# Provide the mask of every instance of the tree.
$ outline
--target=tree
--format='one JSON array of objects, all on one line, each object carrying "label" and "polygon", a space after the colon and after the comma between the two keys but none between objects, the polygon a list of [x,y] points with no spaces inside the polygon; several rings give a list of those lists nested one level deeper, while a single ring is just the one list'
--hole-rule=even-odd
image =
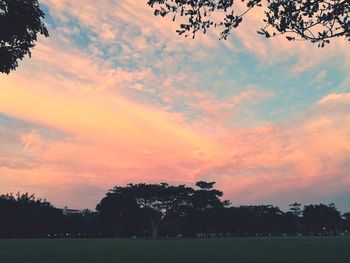
[{"label": "tree", "polygon": [[[154,14],[156,15],[165,16],[171,13],[174,21],[179,17],[184,18],[185,22],[180,23],[180,29],[176,31],[181,35],[196,37],[196,33],[201,31],[205,33],[212,28],[221,28],[221,39],[227,39],[230,33],[241,24],[245,15],[255,8],[263,7],[265,12],[264,24],[258,32],[268,38],[280,35],[285,35],[288,40],[306,40],[315,43],[322,47],[335,37],[342,37],[350,41],[350,21],[349,17],[350,9],[350,0],[297,0],[293,1],[287,0],[241,0],[237,1],[231,0],[149,0],[148,5],[155,9]],[[235,10],[239,9],[236,2],[244,2],[246,9],[237,14]]]},{"label": "tree", "polygon": [[197,188],[193,193],[191,197],[191,207],[187,214],[189,224],[197,236],[199,233],[208,235],[209,234],[215,234],[215,232],[220,232],[220,225],[223,220],[222,215],[225,207],[229,206],[229,201],[225,200],[222,202],[220,198],[223,196],[223,192],[214,188],[215,182],[208,182],[200,181],[196,183]]},{"label": "tree", "polygon": [[188,206],[189,197],[192,193],[193,189],[183,185],[175,186],[171,186],[166,183],[156,184],[129,184],[125,187],[116,187],[110,191],[97,207],[97,209],[102,215],[106,215],[118,221],[114,224],[120,223],[127,218],[142,218],[148,223],[152,231],[152,238],[158,238],[160,224],[161,225],[168,217],[177,215],[182,211],[181,206]]},{"label": "tree", "polygon": [[317,205],[309,205],[304,207],[302,214],[303,216],[302,221],[304,230],[314,235],[327,235],[336,234],[340,231],[342,220],[340,213],[337,209],[334,204],[327,205],[323,204]]},{"label": "tree", "polygon": [[346,231],[350,232],[350,212],[345,212],[347,213],[344,213],[342,217],[343,217],[344,222],[344,226],[345,230],[348,230]]},{"label": "tree", "polygon": [[302,213],[301,208],[301,204],[296,202],[289,205],[290,208],[289,211],[294,215],[298,217],[300,217],[300,216]]},{"label": "tree", "polygon": [[210,183],[202,181],[200,181],[196,183],[196,185],[199,189],[195,191],[192,197],[193,208],[203,211],[207,209],[214,208],[222,208],[229,205],[229,202],[225,200],[223,203],[219,198],[223,196],[223,192],[214,188],[214,186],[215,182],[210,182]]},{"label": "tree", "polygon": [[301,205],[301,204],[296,202],[289,205],[290,208],[288,213],[287,213],[292,223],[291,225],[294,226],[295,229],[292,230],[295,230],[299,235],[301,231],[301,220],[300,218],[302,214]]},{"label": "tree", "polygon": [[171,186],[166,183],[162,183],[160,184],[135,184],[137,185],[130,184],[129,186],[135,194],[135,198],[137,203],[142,210],[145,217],[149,221],[152,228],[152,238],[158,238],[160,224],[171,215],[172,216],[176,215],[177,211],[181,211],[181,206],[188,206],[189,198],[193,192],[193,189],[185,186],[186,185]]},{"label": "tree", "polygon": [[135,195],[134,194],[129,187],[120,187],[116,186],[110,190],[97,206],[96,209],[99,213],[102,225],[102,230],[105,234],[115,236],[113,237],[128,236],[135,235],[138,231],[138,226],[140,223],[138,219],[142,218],[141,210],[135,199]]},{"label": "tree", "polygon": [[31,49],[34,47],[37,40],[38,34],[44,35],[45,37],[49,36],[48,31],[43,21],[44,17],[44,13],[41,9],[37,0],[0,0],[0,72],[9,74],[10,72],[18,67],[18,61],[23,59],[27,55],[31,56]]},{"label": "tree", "polygon": [[31,195],[27,193],[17,193],[16,195],[10,194],[0,195],[0,237],[45,237],[53,231],[61,219],[62,211],[53,207],[50,203],[45,200],[35,198],[34,194]]}]

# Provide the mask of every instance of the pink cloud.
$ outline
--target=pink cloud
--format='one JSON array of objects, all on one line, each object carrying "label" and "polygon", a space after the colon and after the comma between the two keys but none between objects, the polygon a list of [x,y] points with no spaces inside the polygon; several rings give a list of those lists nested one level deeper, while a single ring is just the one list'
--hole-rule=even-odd
[{"label": "pink cloud", "polygon": [[[349,186],[350,139],[348,135],[350,131],[349,108],[343,104],[336,107],[330,108],[318,103],[306,117],[283,123],[252,129],[236,131],[228,130],[221,140],[230,145],[232,150],[227,153],[231,158],[229,162],[223,162],[219,167],[213,167],[207,171],[203,171],[202,176],[211,179],[215,178],[233,201],[244,203],[250,202],[255,203],[271,202],[280,198],[286,202],[296,200],[319,200],[324,197],[346,191]],[[321,101],[328,100],[326,96]]]},{"label": "pink cloud", "polygon": [[341,104],[350,105],[350,93],[333,93],[328,95],[321,100],[320,99],[319,104],[326,105],[334,104],[339,105],[339,103]]},{"label": "pink cloud", "polygon": [[[183,72],[160,80],[151,69],[128,70],[114,67],[111,63],[100,59],[98,42],[103,44],[130,37],[135,26],[142,33],[132,37],[130,43],[125,44],[125,59],[140,59],[155,47],[143,40],[151,32],[167,43],[167,51],[191,50],[198,59],[212,55],[202,52],[200,46],[218,46],[214,36],[201,36],[198,40],[189,41],[175,35],[176,24],[155,18],[144,1],[115,1],[103,0],[95,2],[60,0],[43,0],[51,9],[56,19],[67,20],[67,13],[78,19],[82,26],[99,35],[86,50],[80,50],[63,34],[54,34],[51,38],[44,40],[35,48],[32,59],[24,61],[18,71],[9,76],[0,75],[0,113],[25,122],[27,126],[26,132],[10,135],[10,130],[0,134],[0,142],[13,140],[16,147],[8,146],[2,151],[6,156],[0,158],[0,192],[23,190],[38,193],[56,204],[93,208],[107,189],[118,183],[168,181],[174,183],[193,183],[197,180],[204,179],[217,181],[219,186],[234,203],[260,202],[288,196],[288,200],[301,197],[320,196],[348,189],[350,182],[348,174],[350,150],[349,93],[330,94],[322,99],[301,117],[274,124],[262,124],[246,128],[232,127],[226,123],[227,118],[247,104],[254,104],[273,95],[253,88],[236,95],[220,100],[211,93],[195,90],[198,79],[189,72]],[[278,61],[287,57],[297,56],[299,61],[294,73],[307,70],[324,59],[317,49],[312,49],[306,44],[295,44],[292,49],[282,40],[266,40],[243,28],[236,32],[244,48],[255,54],[264,62]],[[191,107],[205,112],[205,118],[189,124],[182,114],[166,112],[166,107],[151,106],[125,97],[122,90],[126,88],[155,94],[155,82],[161,82],[162,89],[160,93],[164,101],[171,102],[180,98],[186,100]],[[158,67],[173,72],[180,62],[175,59],[157,62]],[[57,131],[62,136],[47,136],[35,127]],[[258,16],[248,19],[247,27],[257,26]],[[332,45],[327,60],[338,52]],[[187,83],[186,89],[181,89],[176,85],[182,81]],[[349,54],[341,44],[340,52]],[[72,29],[68,34],[75,34],[77,29]],[[231,52],[234,47],[227,45]],[[124,23],[125,27],[117,26]]]},{"label": "pink cloud", "polygon": [[[69,15],[76,18],[82,26],[89,29],[98,34],[97,42],[108,42],[120,39],[133,39],[129,43],[132,50],[154,50],[154,44],[145,43],[145,36],[156,36],[164,41],[168,44],[167,51],[183,49],[192,51],[194,56],[202,57],[211,55],[200,52],[200,47],[216,47],[219,45],[226,48],[231,52],[239,50],[238,45],[230,37],[228,41],[217,41],[219,30],[210,31],[207,35],[200,34],[193,40],[185,39],[176,34],[180,21],[172,22],[171,17],[162,18],[153,16],[153,10],[147,5],[146,1],[140,0],[127,0],[119,1],[103,0],[96,2],[91,2],[84,0],[73,1],[65,0],[43,0],[42,2],[50,7],[56,19],[67,20]],[[323,49],[315,48],[315,45],[305,41],[301,41],[289,42],[284,36],[270,39],[267,39],[255,33],[264,25],[263,20],[265,16],[263,8],[255,8],[244,17],[244,21],[238,29],[232,32],[239,40],[244,48],[240,51],[247,51],[256,55],[260,60],[262,64],[267,63],[272,63],[289,59],[290,58],[296,58],[297,62],[291,69],[291,74],[297,74],[311,69],[322,63],[332,60],[336,56],[341,54],[344,58],[344,65],[349,66],[350,53],[348,50],[348,41],[340,39],[333,39],[332,44]],[[245,3],[237,2],[237,12],[244,10]],[[138,29],[140,33],[137,37],[131,33],[134,29]],[[221,16],[219,14],[213,16]]]},{"label": "pink cloud", "polygon": [[[12,156],[14,162],[24,165],[5,166],[0,169],[3,183],[0,191],[17,191],[18,187],[37,192],[62,205],[72,198],[74,205],[87,206],[97,202],[103,191],[118,183],[137,182],[143,181],[150,182],[168,181],[175,183],[193,183],[197,180],[203,179],[214,180],[234,202],[240,203],[269,201],[278,196],[287,199],[303,197],[303,201],[316,196],[322,196],[344,190],[349,186],[349,180],[347,176],[350,151],[348,107],[348,94],[331,94],[320,100],[306,116],[292,121],[249,128],[230,128],[222,123],[210,122],[215,126],[215,130],[207,128],[201,130],[196,122],[191,125],[184,123],[182,115],[174,113],[168,113],[161,109],[136,103],[106,89],[93,92],[75,79],[84,71],[77,70],[73,78],[62,81],[60,75],[44,75],[29,82],[26,73],[14,75],[10,78],[1,76],[2,92],[0,96],[0,112],[9,116],[66,133],[66,138],[45,138],[37,130],[21,135],[22,150],[31,157]],[[193,94],[198,100],[198,105],[208,112],[225,110],[225,104],[212,104],[210,94],[199,93]],[[244,102],[254,102],[266,96],[252,91],[243,93],[231,99],[230,103],[234,106]],[[92,69],[91,87],[101,84],[99,76],[108,70],[98,66]],[[82,194],[77,197],[76,191],[84,192],[83,189],[95,189],[91,196],[83,202]],[[72,58],[79,61],[83,68],[91,62],[78,56]],[[57,70],[69,71],[58,63]],[[124,81],[120,82],[111,82],[115,85],[123,85]],[[53,67],[51,60],[46,62]],[[132,75],[127,78],[132,82]]]},{"label": "pink cloud", "polygon": [[[62,194],[74,198],[74,192],[79,185],[83,189],[89,185],[102,189],[107,189],[117,183],[125,183],[131,181],[159,181],[170,180],[180,182],[187,180],[193,181],[196,169],[215,163],[222,152],[222,145],[209,136],[193,129],[183,122],[181,114],[171,114],[154,107],[136,103],[120,95],[118,91],[126,85],[132,85],[140,79],[153,82],[152,73],[146,70],[130,72],[112,69],[74,48],[63,51],[60,45],[67,40],[63,39],[56,45],[49,46],[44,43],[37,46],[29,67],[24,63],[19,71],[9,76],[0,76],[1,89],[0,102],[0,113],[27,122],[29,132],[19,135],[18,140],[23,147],[13,155],[9,155],[6,162],[17,164],[2,166],[0,171],[3,183],[0,187],[0,191],[15,191],[19,188],[24,191],[34,191],[49,197],[53,196],[50,192],[54,181],[57,191],[52,201],[62,204]],[[43,127],[65,134],[65,138],[48,138],[30,125]],[[42,73],[33,77],[33,71]],[[71,190],[66,185],[74,186]],[[93,198],[97,202],[98,196]],[[81,204],[87,204],[83,200]]]}]

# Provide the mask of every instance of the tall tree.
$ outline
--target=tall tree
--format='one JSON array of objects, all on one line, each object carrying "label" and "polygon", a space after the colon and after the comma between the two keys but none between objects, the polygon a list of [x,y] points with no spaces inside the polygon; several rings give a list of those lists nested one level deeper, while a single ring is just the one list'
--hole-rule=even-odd
[{"label": "tall tree", "polygon": [[18,193],[16,194],[6,194],[0,196],[0,237],[45,237],[55,231],[56,227],[60,220],[62,215],[62,211],[53,207],[50,203],[45,200],[35,198],[34,194],[31,195],[27,193]]},{"label": "tall tree", "polygon": [[304,229],[311,234],[315,235],[320,234],[330,235],[331,234],[335,234],[340,231],[341,227],[342,219],[340,213],[337,209],[334,204],[327,205],[323,204],[317,205],[309,205],[304,207],[302,214],[303,216],[302,221]]},{"label": "tall tree", "polygon": [[296,202],[289,205],[290,208],[289,211],[294,215],[298,217],[302,214],[301,205],[301,204]]},{"label": "tall tree", "polygon": [[296,202],[289,205],[290,209],[289,208],[289,213],[287,216],[289,215],[292,223],[291,225],[294,226],[295,229],[294,229],[299,235],[301,232],[301,218],[300,218],[302,214],[301,204]]},{"label": "tall tree", "polygon": [[223,196],[223,192],[214,188],[215,182],[211,182],[200,181],[195,184],[198,189],[196,189],[191,197],[191,209],[189,212],[189,223],[192,227],[196,235],[201,234],[207,234],[211,233],[220,232],[220,226],[223,220],[221,216],[223,212],[225,207],[229,206],[229,202],[226,200],[222,201],[220,198]]},{"label": "tall tree", "polygon": [[107,235],[111,233],[114,237],[119,237],[124,235],[128,236],[135,235],[138,230],[139,219],[142,218],[142,212],[139,206],[136,201],[135,197],[135,193],[131,191],[130,187],[121,187],[117,186],[110,190],[97,206],[96,209],[99,213],[102,225],[102,231]]},{"label": "tall tree", "polygon": [[[201,31],[205,33],[210,29],[215,28],[221,28],[221,38],[226,39],[230,33],[242,23],[243,17],[253,9],[263,7],[265,15],[262,26],[258,33],[263,35],[268,38],[280,35],[285,35],[288,40],[306,40],[317,44],[322,48],[331,39],[337,37],[342,37],[350,40],[350,21],[349,17],[350,9],[350,0],[297,0],[293,1],[289,0],[215,0],[148,0],[148,4],[155,9],[155,15],[165,16],[169,14],[173,14],[173,21],[182,16],[185,21],[180,24],[180,29],[176,31],[181,35],[187,36],[191,35],[195,37],[196,33]],[[237,2],[241,2],[245,4],[245,10],[238,6]]]},{"label": "tall tree", "polygon": [[342,217],[343,217],[344,221],[344,229],[349,232],[350,232],[350,212],[345,212],[347,213],[344,213]]},{"label": "tall tree", "polygon": [[97,209],[102,215],[109,216],[112,220],[116,220],[115,225],[128,218],[137,216],[135,217],[143,218],[149,225],[152,231],[152,238],[158,238],[160,225],[170,216],[173,216],[181,211],[180,207],[188,205],[189,197],[192,193],[193,189],[184,185],[172,186],[165,183],[157,184],[129,184],[125,187],[116,187],[110,191],[97,207]]},{"label": "tall tree", "polygon": [[39,33],[40,34],[49,37],[48,31],[43,21],[44,17],[44,13],[41,9],[37,0],[0,0],[0,72],[9,74],[10,72],[18,67],[18,61],[23,59],[27,55],[31,56],[31,49],[34,47]]},{"label": "tall tree", "polygon": [[166,183],[159,184],[144,184],[128,185],[135,194],[135,198],[137,203],[142,210],[145,217],[149,222],[152,228],[152,238],[158,238],[160,224],[170,215],[174,215],[176,211],[180,211],[179,207],[187,206],[189,201],[189,197],[192,193],[194,189],[184,186],[186,185],[171,186]]}]

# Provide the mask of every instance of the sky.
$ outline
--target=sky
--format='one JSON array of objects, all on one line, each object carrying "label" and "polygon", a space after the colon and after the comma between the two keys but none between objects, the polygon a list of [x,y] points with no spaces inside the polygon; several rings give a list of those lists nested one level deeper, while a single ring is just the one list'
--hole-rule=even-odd
[{"label": "sky", "polygon": [[129,183],[165,183],[194,185],[198,180],[214,181],[233,205],[272,204],[285,208],[291,203],[334,203],[343,211],[350,211],[350,55],[349,42],[341,39],[334,40],[325,49],[304,41],[289,42],[283,38],[266,39],[256,33],[261,23],[261,12],[257,10],[245,17],[243,24],[224,42],[215,31],[189,39],[177,35],[178,24],[153,15],[153,10],[142,0],[40,0],[50,34],[49,38],[40,37],[31,57],[21,61],[18,69],[9,75],[0,74],[0,193],[21,192],[35,193],[37,197],[45,198],[57,207],[86,208],[93,209],[109,189]]}]

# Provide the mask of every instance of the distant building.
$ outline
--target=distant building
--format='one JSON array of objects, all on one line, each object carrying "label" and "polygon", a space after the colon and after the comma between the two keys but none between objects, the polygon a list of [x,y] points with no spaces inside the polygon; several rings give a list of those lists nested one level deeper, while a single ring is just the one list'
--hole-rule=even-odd
[{"label": "distant building", "polygon": [[62,209],[61,209],[64,216],[72,215],[77,214],[85,215],[86,211],[87,210],[80,210],[72,209],[68,209],[68,207],[66,206]]}]

